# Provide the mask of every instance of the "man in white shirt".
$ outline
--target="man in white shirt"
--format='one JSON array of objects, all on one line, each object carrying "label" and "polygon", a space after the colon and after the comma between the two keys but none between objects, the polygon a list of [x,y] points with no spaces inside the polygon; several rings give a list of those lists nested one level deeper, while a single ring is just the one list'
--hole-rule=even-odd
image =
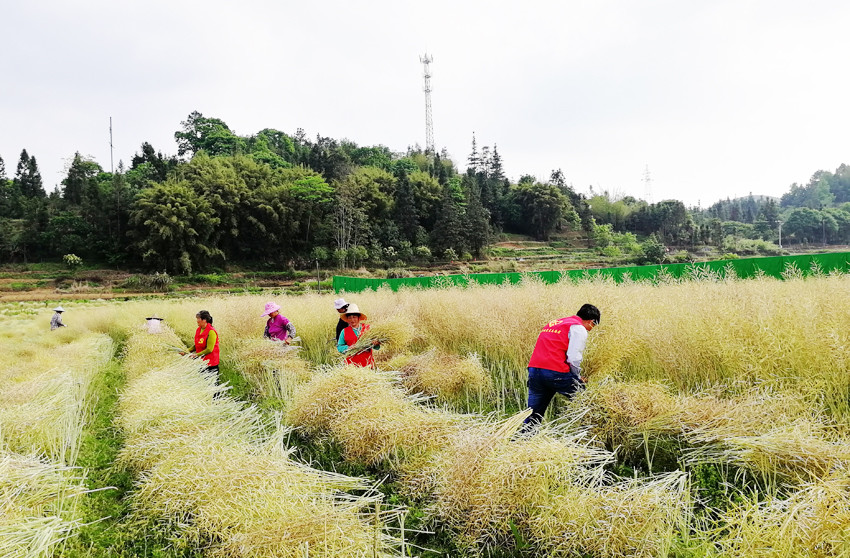
[{"label": "man in white shirt", "polygon": [[584,379],[581,375],[581,363],[588,334],[601,320],[601,313],[594,305],[584,304],[575,316],[558,319],[548,323],[539,335],[528,366],[528,387],[529,393],[528,406],[534,411],[524,422],[530,426],[541,422],[546,409],[556,393],[570,397],[577,391],[584,388]]}]

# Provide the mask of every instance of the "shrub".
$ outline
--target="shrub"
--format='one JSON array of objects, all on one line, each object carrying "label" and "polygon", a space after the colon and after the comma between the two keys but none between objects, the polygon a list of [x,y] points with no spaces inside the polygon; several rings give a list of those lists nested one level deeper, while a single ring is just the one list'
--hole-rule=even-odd
[{"label": "shrub", "polygon": [[74,254],[67,254],[63,256],[63,261],[68,269],[74,269],[78,268],[82,266],[83,262],[82,258],[79,257]]},{"label": "shrub", "polygon": [[[386,278],[390,279],[411,277],[412,275],[410,271],[400,266],[396,267],[387,269],[386,274]],[[404,263],[402,262],[396,262],[399,263]]]},{"label": "shrub", "polygon": [[311,259],[316,260],[323,263],[330,259],[330,253],[327,248],[319,246],[314,247],[311,253]]},{"label": "shrub", "polygon": [[427,261],[431,259],[432,255],[431,250],[427,246],[421,245],[414,248],[414,255],[417,260]]}]

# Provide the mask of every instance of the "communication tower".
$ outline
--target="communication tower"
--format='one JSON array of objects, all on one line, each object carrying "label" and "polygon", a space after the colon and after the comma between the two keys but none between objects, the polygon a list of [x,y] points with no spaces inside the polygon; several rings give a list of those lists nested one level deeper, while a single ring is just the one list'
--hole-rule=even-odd
[{"label": "communication tower", "polygon": [[431,74],[429,65],[433,61],[433,57],[426,54],[420,57],[420,61],[423,65],[424,69],[424,86],[426,110],[425,116],[426,118],[426,151],[434,155],[435,149],[432,114],[431,97],[431,87],[430,82]]},{"label": "communication tower", "polygon": [[652,196],[652,181],[650,171],[647,164],[643,175],[643,179],[645,190],[645,196],[646,200],[649,204],[653,203]]}]

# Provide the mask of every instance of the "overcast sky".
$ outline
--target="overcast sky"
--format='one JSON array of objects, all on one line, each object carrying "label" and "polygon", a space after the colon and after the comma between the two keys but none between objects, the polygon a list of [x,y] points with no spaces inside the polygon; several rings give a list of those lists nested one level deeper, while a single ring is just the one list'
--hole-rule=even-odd
[{"label": "overcast sky", "polygon": [[384,144],[396,152],[425,141],[421,54],[432,53],[434,139],[463,169],[474,132],[479,146],[496,144],[512,180],[529,173],[544,180],[557,167],[580,192],[593,188],[647,199],[643,171],[650,169],[652,202],[676,197],[693,206],[751,193],[779,196],[794,182],[805,182],[817,170],[849,163],[850,1],[801,1],[567,0],[540,2],[340,2],[222,1],[10,0],[0,3],[0,153],[11,177],[23,147],[37,158],[48,191],[62,180],[67,162],[77,150],[110,169],[109,118],[113,118],[114,160],[128,162],[144,140],[165,153],[177,153],[173,135],[192,110],[224,120],[238,135],[250,135],[266,127],[353,140],[360,145]]}]

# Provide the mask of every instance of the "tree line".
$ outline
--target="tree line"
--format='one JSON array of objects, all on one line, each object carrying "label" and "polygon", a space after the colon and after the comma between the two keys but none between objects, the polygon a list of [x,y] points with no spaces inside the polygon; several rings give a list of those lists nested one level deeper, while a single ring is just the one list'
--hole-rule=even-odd
[{"label": "tree line", "polygon": [[0,157],[0,262],[55,260],[73,252],[89,262],[186,274],[235,263],[256,267],[305,267],[317,262],[340,267],[370,265],[402,266],[414,262],[482,257],[498,232],[515,232],[546,240],[559,231],[583,230],[600,249],[653,259],[663,245],[727,244],[730,236],[772,242],[780,220],[784,220],[783,233],[799,241],[815,241],[817,224],[829,242],[845,241],[850,232],[850,171],[842,165],[836,173],[818,172],[807,186],[794,185],[779,204],[766,197],[724,201],[702,210],[671,200],[653,204],[630,197],[615,199],[607,193],[578,194],[559,169],[543,181],[527,174],[514,183],[505,176],[498,147],[478,146],[474,136],[465,172],[460,172],[445,151],[433,154],[416,147],[399,154],[382,145],[363,147],[346,140],[266,129],[250,136],[237,136],[223,120],[192,112],[174,134],[178,154],[167,155],[144,142],[126,167],[122,161],[114,172],[107,172],[96,162],[76,152],[57,191],[46,194],[36,158],[23,149],[12,177]]}]

